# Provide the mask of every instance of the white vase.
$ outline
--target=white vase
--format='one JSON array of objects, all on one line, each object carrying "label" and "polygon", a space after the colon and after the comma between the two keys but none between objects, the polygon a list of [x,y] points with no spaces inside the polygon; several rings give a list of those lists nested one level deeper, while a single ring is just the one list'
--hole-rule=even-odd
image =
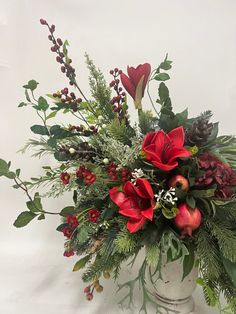
[{"label": "white vase", "polygon": [[161,268],[161,277],[155,281],[154,288],[155,291],[154,294],[157,299],[157,303],[170,310],[166,313],[171,314],[175,311],[180,314],[191,314],[194,310],[194,301],[192,295],[196,287],[196,281],[198,274],[198,270],[195,266],[192,270],[189,275],[188,274],[182,282],[183,272],[183,265],[180,259],[176,260],[177,261],[167,263],[163,262]]}]

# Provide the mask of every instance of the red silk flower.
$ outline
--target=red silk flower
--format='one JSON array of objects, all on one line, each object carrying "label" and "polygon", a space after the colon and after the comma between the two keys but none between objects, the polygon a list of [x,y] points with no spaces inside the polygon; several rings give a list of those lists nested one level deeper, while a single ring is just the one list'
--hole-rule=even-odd
[{"label": "red silk flower", "polygon": [[160,169],[165,171],[169,171],[175,168],[178,164],[177,158],[184,157],[182,158],[190,157],[191,153],[187,149],[183,147],[184,143],[184,130],[182,126],[174,129],[168,133],[166,133],[162,130],[155,132],[149,132],[145,137],[142,147],[142,149],[145,154],[145,159],[150,162],[156,167]]},{"label": "red silk flower", "polygon": [[120,74],[121,81],[123,85],[126,90],[134,100],[135,105],[136,109],[140,109],[142,108],[141,101],[144,95],[145,88],[147,84],[149,76],[151,71],[151,67],[150,64],[146,63],[145,64],[141,64],[136,67],[137,68],[131,67],[127,67],[128,76],[123,73]]},{"label": "red silk flower", "polygon": [[129,217],[127,225],[127,229],[132,233],[136,232],[146,223],[147,219],[152,221],[153,217],[154,205],[154,194],[152,188],[150,184],[146,179],[138,178],[135,185],[129,181],[124,184],[123,191],[120,191],[120,187],[115,187],[110,190],[110,197],[113,202],[120,207],[119,209],[119,213],[125,216]]}]

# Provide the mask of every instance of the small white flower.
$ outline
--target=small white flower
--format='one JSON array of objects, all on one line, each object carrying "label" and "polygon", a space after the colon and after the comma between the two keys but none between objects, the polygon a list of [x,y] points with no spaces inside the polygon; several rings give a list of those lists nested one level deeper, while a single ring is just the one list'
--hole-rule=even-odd
[{"label": "small white flower", "polygon": [[105,158],[104,157],[103,162],[106,166],[109,162],[109,159],[108,158]]},{"label": "small white flower", "polygon": [[98,121],[100,122],[103,121],[103,118],[100,114],[98,117]]},{"label": "small white flower", "polygon": [[100,127],[105,128],[108,126],[106,124],[101,124],[103,125]]},{"label": "small white flower", "polygon": [[144,176],[144,173],[142,169],[133,169],[135,170],[131,173],[133,178],[135,179],[140,178]]},{"label": "small white flower", "polygon": [[69,151],[70,154],[74,154],[76,151],[74,148],[70,148]]}]

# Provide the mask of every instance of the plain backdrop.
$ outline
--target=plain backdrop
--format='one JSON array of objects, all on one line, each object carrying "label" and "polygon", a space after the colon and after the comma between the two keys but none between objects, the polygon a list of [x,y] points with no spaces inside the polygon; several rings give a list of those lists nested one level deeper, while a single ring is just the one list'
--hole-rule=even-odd
[{"label": "plain backdrop", "polygon": [[[220,120],[220,133],[235,134],[236,96],[236,0],[124,0],[114,1],[102,0],[98,1],[74,0],[0,0],[0,158],[12,161],[12,168],[22,168],[22,176],[26,179],[39,175],[41,166],[51,162],[49,158],[39,160],[32,158],[30,152],[23,155],[17,152],[31,136],[30,126],[39,122],[34,112],[28,108],[16,108],[24,98],[24,91],[22,87],[29,79],[35,79],[40,83],[38,87],[38,96],[54,92],[68,85],[67,81],[60,71],[59,66],[55,61],[55,54],[51,54],[47,30],[38,23],[41,17],[56,25],[56,34],[63,39],[68,39],[71,58],[77,71],[79,86],[89,95],[86,65],[84,63],[84,53],[88,52],[95,63],[103,72],[108,82],[111,80],[108,70],[117,67],[125,71],[127,65],[135,66],[141,63],[149,62],[153,67],[157,67],[167,52],[174,68],[170,71],[171,79],[168,84],[175,110],[181,111],[188,107],[190,115],[196,115],[207,109],[214,111],[214,121]],[[1,177],[0,186],[0,277],[4,283],[0,285],[0,314],[23,313],[27,314],[36,313],[98,313],[113,314],[119,311],[114,304],[114,309],[105,307],[106,303],[112,304],[107,295],[97,298],[95,302],[86,309],[78,274],[71,274],[71,268],[75,260],[63,259],[63,236],[54,230],[59,223],[59,218],[51,217],[41,222],[34,222],[25,228],[18,230],[11,226],[16,216],[25,209],[25,196],[17,190],[11,188],[12,182]],[[64,198],[44,202],[47,210],[58,211],[70,202],[70,195]],[[200,312],[210,313],[211,310],[205,310],[200,295],[197,302],[201,308]],[[130,98],[131,115],[134,120],[136,115]],[[155,83],[150,89],[154,98],[157,91]],[[148,99],[144,99],[149,107]]]}]

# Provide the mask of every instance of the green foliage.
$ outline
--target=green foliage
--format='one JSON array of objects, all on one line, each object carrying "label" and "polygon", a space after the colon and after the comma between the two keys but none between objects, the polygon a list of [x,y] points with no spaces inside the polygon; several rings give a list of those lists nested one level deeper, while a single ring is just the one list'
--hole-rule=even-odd
[{"label": "green foliage", "polygon": [[147,133],[151,131],[154,131],[154,124],[155,120],[151,111],[140,111],[139,114],[139,126],[141,133],[145,135]]},{"label": "green foliage", "polygon": [[34,80],[29,80],[31,81],[27,81],[29,82],[23,86],[25,89],[30,89],[28,90],[34,91],[37,87],[37,86],[39,83]]},{"label": "green foliage", "polygon": [[165,73],[159,73],[155,75],[154,78],[155,80],[160,81],[165,81],[170,79],[170,78],[169,74]]},{"label": "green foliage", "polygon": [[158,265],[160,258],[161,250],[160,252],[159,244],[151,244],[146,246],[146,258],[147,264],[148,266],[156,268]]},{"label": "green foliage", "polygon": [[63,208],[59,214],[64,217],[67,217],[68,215],[75,214],[75,207],[73,206],[68,206],[64,208]]},{"label": "green foliage", "polygon": [[117,251],[117,252],[126,254],[127,253],[134,252],[137,246],[137,237],[135,234],[131,234],[127,229],[126,227],[120,231],[117,235],[115,242],[115,247]]},{"label": "green foliage", "polygon": [[222,257],[223,264],[225,268],[225,269],[232,281],[236,289],[236,262],[233,262],[228,259],[224,257]]},{"label": "green foliage", "polygon": [[0,160],[0,177],[3,176],[8,177],[6,178],[13,179],[15,177],[15,173],[10,171],[10,163],[7,163],[5,160],[1,159]]},{"label": "green foliage", "polygon": [[49,133],[47,127],[40,125],[34,125],[30,128],[31,130],[34,134],[45,135],[49,136]]},{"label": "green foliage", "polygon": [[112,138],[121,142],[124,144],[131,145],[131,138],[134,137],[135,133],[135,131],[131,127],[126,125],[125,121],[119,121],[119,119],[114,119],[108,124],[107,129],[108,133]]},{"label": "green foliage", "polygon": [[21,213],[17,218],[14,223],[14,226],[18,228],[24,227],[25,226],[38,215],[34,213],[29,211],[25,211]]},{"label": "green foliage", "polygon": [[110,103],[111,97],[111,92],[110,88],[108,88],[104,77],[101,71],[95,67],[93,61],[89,58],[88,54],[85,54],[86,62],[90,73],[89,80],[90,87],[92,96],[94,98],[95,102],[94,104],[93,102],[93,113],[95,110],[95,112],[97,116],[101,114],[102,114],[103,118],[108,121],[114,118],[115,116]]},{"label": "green foliage", "polygon": [[38,110],[46,111],[49,107],[49,105],[47,101],[44,97],[40,96],[38,100],[38,107],[37,105]]},{"label": "green foliage", "polygon": [[78,261],[76,263],[73,268],[74,273],[75,271],[79,271],[80,269],[84,268],[91,258],[91,256],[90,255],[86,255],[86,256],[82,258]]}]

